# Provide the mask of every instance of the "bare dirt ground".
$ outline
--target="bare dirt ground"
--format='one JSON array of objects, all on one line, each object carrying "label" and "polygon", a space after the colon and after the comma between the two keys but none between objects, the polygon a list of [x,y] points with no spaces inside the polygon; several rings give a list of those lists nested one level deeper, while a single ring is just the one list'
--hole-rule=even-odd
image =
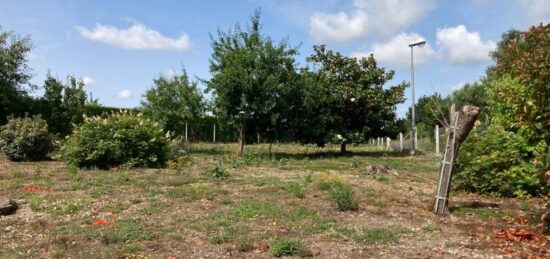
[{"label": "bare dirt ground", "polygon": [[[72,168],[59,161],[27,162],[14,163],[0,158],[0,196],[16,200],[22,206],[15,215],[0,217],[0,258],[272,258],[277,240],[290,239],[299,241],[308,252],[304,255],[322,258],[449,258],[550,257],[550,238],[541,234],[541,228],[537,226],[544,201],[538,198],[525,200],[489,197],[457,192],[451,192],[451,215],[446,217],[435,216],[429,211],[436,185],[439,158],[432,155],[410,156],[367,146],[350,147],[350,154],[341,156],[329,147],[324,149],[291,145],[274,146],[272,155],[267,154],[267,145],[246,146],[247,156],[238,160],[234,155],[235,146],[230,144],[196,144],[192,148],[189,164],[172,165],[170,169],[131,169],[119,168],[108,171]],[[345,182],[352,186],[358,209],[342,211],[337,208],[333,199],[320,185],[324,178]],[[366,166],[384,164],[398,173],[366,174]]]}]

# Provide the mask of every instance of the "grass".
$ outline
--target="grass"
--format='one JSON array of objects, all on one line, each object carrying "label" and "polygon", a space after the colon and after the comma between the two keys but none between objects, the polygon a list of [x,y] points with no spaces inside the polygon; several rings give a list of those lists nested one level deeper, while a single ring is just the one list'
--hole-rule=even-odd
[{"label": "grass", "polygon": [[471,214],[476,216],[483,220],[496,219],[500,219],[506,216],[514,216],[518,214],[514,211],[500,209],[486,208],[477,208],[463,207],[459,207],[457,208],[451,208],[451,213],[458,216],[464,216],[468,214]]},{"label": "grass", "polygon": [[343,236],[349,237],[357,241],[370,245],[378,244],[383,243],[394,243],[399,241],[400,235],[406,231],[402,229],[391,227],[387,227],[367,229],[360,231],[344,227],[336,229],[337,233]]},{"label": "grass", "polygon": [[[0,258],[42,257],[53,258],[122,258],[136,256],[159,257],[168,258],[176,246],[182,247],[181,254],[174,254],[177,258],[198,257],[208,254],[212,257],[225,257],[310,256],[306,245],[324,257],[338,256],[352,258],[366,257],[360,253],[373,244],[385,251],[402,252],[392,244],[408,245],[417,255],[432,248],[423,246],[419,239],[449,238],[449,233],[458,233],[452,222],[445,225],[445,231],[436,225],[420,224],[426,220],[426,210],[423,204],[431,201],[438,170],[438,160],[431,156],[408,156],[365,146],[349,147],[349,154],[340,155],[336,146],[321,148],[291,144],[273,145],[273,154],[267,154],[267,145],[246,145],[246,157],[236,158],[234,144],[194,144],[183,161],[174,160],[170,168],[139,168],[107,171],[74,168],[58,161],[25,162],[16,163],[0,158],[0,188],[2,195],[20,201],[22,217],[0,217],[0,227],[5,233],[0,239]],[[512,214],[511,210],[480,208],[460,208],[452,212],[459,216],[471,213],[480,219],[475,224]],[[363,176],[362,171],[368,164],[385,164],[400,172],[400,177],[375,178]],[[93,225],[94,220],[108,218],[113,214],[120,216],[109,225],[100,227]],[[519,208],[525,213],[536,213],[537,204],[528,200]],[[52,188],[53,192],[25,192],[23,188],[35,185]],[[406,230],[394,227],[396,220],[406,228],[421,234],[401,239]],[[269,244],[269,248],[260,249],[261,255],[256,254],[258,244]],[[338,239],[330,240],[332,236],[347,237],[346,241]],[[448,239],[454,247],[461,245],[452,239]],[[459,217],[458,220],[465,221],[470,217]],[[411,257],[413,252],[401,255]],[[329,251],[343,253],[337,255]]]},{"label": "grass", "polygon": [[287,256],[312,257],[312,252],[305,247],[299,240],[287,238],[283,239],[279,239],[274,241],[271,245],[271,254],[276,257]]}]

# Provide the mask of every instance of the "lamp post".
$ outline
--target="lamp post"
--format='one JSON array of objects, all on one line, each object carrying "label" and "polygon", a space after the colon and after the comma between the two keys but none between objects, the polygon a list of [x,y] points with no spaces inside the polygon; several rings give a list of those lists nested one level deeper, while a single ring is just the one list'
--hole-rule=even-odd
[{"label": "lamp post", "polygon": [[418,41],[409,44],[409,46],[411,50],[411,82],[410,84],[412,92],[412,152],[415,153],[417,147],[416,138],[416,134],[415,115],[415,104],[414,83],[414,68],[413,47],[418,46],[416,47],[421,47],[425,46],[426,42],[425,40],[416,40]]}]

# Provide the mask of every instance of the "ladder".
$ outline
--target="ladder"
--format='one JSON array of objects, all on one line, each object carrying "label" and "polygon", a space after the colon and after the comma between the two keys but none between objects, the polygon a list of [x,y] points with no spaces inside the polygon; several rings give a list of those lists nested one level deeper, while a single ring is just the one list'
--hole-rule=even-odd
[{"label": "ladder", "polygon": [[434,208],[433,212],[437,214],[444,214],[448,213],[447,209],[448,197],[451,177],[456,150],[456,136],[459,112],[455,112],[453,115],[447,140],[446,148],[440,168],[439,178],[436,196],[435,197]]}]

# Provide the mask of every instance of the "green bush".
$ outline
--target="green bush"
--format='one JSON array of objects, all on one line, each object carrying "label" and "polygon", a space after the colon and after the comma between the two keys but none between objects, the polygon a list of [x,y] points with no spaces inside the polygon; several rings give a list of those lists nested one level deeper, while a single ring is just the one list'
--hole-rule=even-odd
[{"label": "green bush", "polygon": [[74,130],[70,137],[67,138],[62,148],[63,158],[70,164],[80,167],[90,167],[107,168],[119,166],[139,166],[154,167],[163,166],[167,160],[169,155],[169,134],[164,132],[158,123],[143,117],[141,113],[136,114],[128,111],[117,112],[103,117],[87,117],[82,125]]},{"label": "green bush", "polygon": [[517,132],[509,131],[497,125],[490,125],[486,131],[475,129],[461,148],[456,173],[453,177],[453,184],[455,188],[473,192],[498,196],[513,197],[521,197],[534,196],[548,193],[549,188],[545,174],[545,167],[544,158],[547,154],[548,146],[544,140],[534,140],[530,135],[531,130],[527,127],[521,127]]},{"label": "green bush", "polygon": [[289,256],[312,257],[312,252],[303,246],[303,244],[298,240],[294,239],[284,238],[285,239],[280,239],[273,242],[271,246],[271,252],[274,257]]},{"label": "green bush", "polygon": [[358,210],[358,205],[353,188],[350,184],[344,183],[340,183],[338,184],[334,184],[329,190],[328,188],[328,193],[329,197],[333,200],[339,210],[343,211],[350,210]]},{"label": "green bush", "polygon": [[35,117],[17,118],[10,118],[7,124],[0,127],[0,150],[11,160],[15,161],[43,159],[52,148],[52,142],[48,130],[47,122],[39,116],[33,116]]}]

